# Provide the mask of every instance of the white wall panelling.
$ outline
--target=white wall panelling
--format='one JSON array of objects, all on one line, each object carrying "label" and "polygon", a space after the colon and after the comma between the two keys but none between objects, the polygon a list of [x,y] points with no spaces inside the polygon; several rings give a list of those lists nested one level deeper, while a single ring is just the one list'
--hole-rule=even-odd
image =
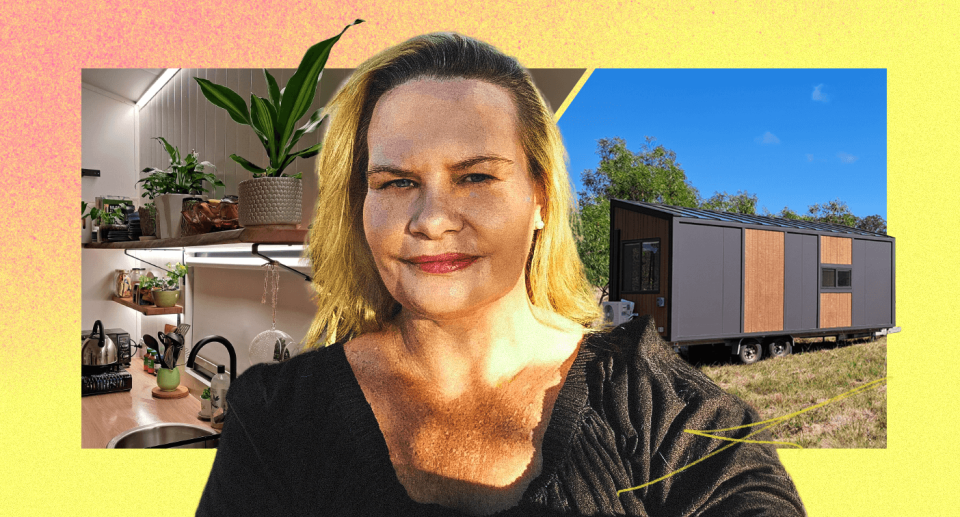
[{"label": "white wall panelling", "polygon": [[[136,196],[135,186],[135,107],[129,103],[119,101],[83,86],[81,104],[82,141],[81,146],[81,166],[85,168],[100,169],[101,177],[81,177],[81,199],[93,205],[97,196],[126,196],[132,198]],[[95,321],[100,319],[107,328],[123,328],[131,332],[136,324],[135,313],[111,301],[116,269],[133,268],[131,259],[115,251],[105,250],[83,249],[81,253],[81,329],[92,329]]]}]

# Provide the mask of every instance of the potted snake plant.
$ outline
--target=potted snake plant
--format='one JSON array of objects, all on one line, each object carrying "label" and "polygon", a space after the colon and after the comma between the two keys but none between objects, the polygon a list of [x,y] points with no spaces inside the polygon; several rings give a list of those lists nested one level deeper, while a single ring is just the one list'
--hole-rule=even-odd
[{"label": "potted snake plant", "polygon": [[251,94],[249,109],[241,96],[229,88],[201,78],[195,78],[203,94],[210,102],[226,111],[235,122],[252,127],[266,151],[269,161],[265,168],[235,154],[229,155],[232,159],[253,174],[253,178],[239,183],[239,224],[243,226],[272,225],[295,226],[301,222],[302,210],[302,172],[291,174],[285,171],[297,158],[309,158],[319,154],[321,143],[297,151],[293,149],[303,135],[315,131],[322,121],[321,109],[316,110],[302,126],[296,128],[297,123],[305,116],[314,99],[321,75],[332,47],[349,27],[364,21],[358,20],[344,28],[337,36],[316,44],[308,49],[294,74],[283,89],[266,69],[263,70],[269,92],[269,99]]}]

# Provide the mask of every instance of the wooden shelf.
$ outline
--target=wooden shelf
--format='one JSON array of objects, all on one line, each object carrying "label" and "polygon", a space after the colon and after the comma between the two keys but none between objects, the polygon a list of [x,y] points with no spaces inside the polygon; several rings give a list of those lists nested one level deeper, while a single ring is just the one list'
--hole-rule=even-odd
[{"label": "wooden shelf", "polygon": [[305,244],[308,230],[285,227],[259,226],[169,239],[159,239],[144,241],[112,242],[101,243],[97,242],[84,244],[83,248],[94,249],[139,249],[172,248],[228,244],[253,243],[283,245],[300,245]]},{"label": "wooden shelf", "polygon": [[142,313],[147,316],[156,315],[182,314],[184,311],[182,306],[166,307],[161,307],[141,305],[137,305],[130,299],[113,296],[112,299],[115,302]]}]

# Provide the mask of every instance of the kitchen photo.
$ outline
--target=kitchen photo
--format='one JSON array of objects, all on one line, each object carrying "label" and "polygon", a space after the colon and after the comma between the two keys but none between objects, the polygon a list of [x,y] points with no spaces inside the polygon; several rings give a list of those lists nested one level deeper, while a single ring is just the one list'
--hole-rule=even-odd
[{"label": "kitchen photo", "polygon": [[[300,350],[314,314],[309,265],[301,257],[317,192],[315,157],[321,134],[316,113],[348,71],[327,70],[299,119],[306,129],[289,136],[285,167],[272,162],[253,128],[239,123],[204,95],[200,82],[266,98],[271,95],[263,69],[83,69],[82,74],[82,443],[82,448],[216,447],[225,409],[223,399],[230,382],[252,364],[289,358]],[[272,69],[270,77],[285,86],[297,70]],[[241,161],[271,168],[257,175],[241,166]],[[239,195],[250,202],[238,205]]]},{"label": "kitchen photo", "polygon": [[[309,263],[303,254],[318,195],[316,157],[325,127],[318,113],[349,74],[350,69],[326,69],[317,77],[306,77],[302,84],[317,85],[310,102],[297,119],[295,131],[280,143],[262,139],[259,131],[222,106],[253,95],[269,103],[277,95],[288,95],[297,69],[82,69],[82,85],[82,448],[216,448],[225,410],[224,396],[230,382],[253,364],[285,360],[301,351],[315,313]],[[583,74],[583,69],[535,69],[529,71],[552,107],[561,105]],[[298,93],[309,98],[309,87]]]}]

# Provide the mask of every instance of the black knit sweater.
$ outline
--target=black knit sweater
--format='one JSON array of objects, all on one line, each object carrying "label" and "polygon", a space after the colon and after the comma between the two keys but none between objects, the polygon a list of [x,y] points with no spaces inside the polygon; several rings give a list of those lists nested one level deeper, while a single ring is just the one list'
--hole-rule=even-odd
[{"label": "black knit sweater", "polygon": [[[730,443],[682,432],[686,429],[710,430],[757,422],[756,413],[742,401],[728,394],[673,354],[661,341],[650,318],[638,318],[609,332],[587,335],[560,391],[542,442],[542,472],[528,487],[518,506],[497,515],[795,516],[804,514],[802,504],[773,447],[759,444],[737,444],[683,471],[647,487],[617,495],[617,490],[637,486],[675,471]],[[462,515],[439,505],[422,505],[411,500],[395,475],[383,435],[346,358],[342,343],[300,355],[285,363],[254,366],[239,377],[228,393],[228,413],[216,458],[196,515]],[[743,437],[752,431],[745,428],[726,435]]]}]

